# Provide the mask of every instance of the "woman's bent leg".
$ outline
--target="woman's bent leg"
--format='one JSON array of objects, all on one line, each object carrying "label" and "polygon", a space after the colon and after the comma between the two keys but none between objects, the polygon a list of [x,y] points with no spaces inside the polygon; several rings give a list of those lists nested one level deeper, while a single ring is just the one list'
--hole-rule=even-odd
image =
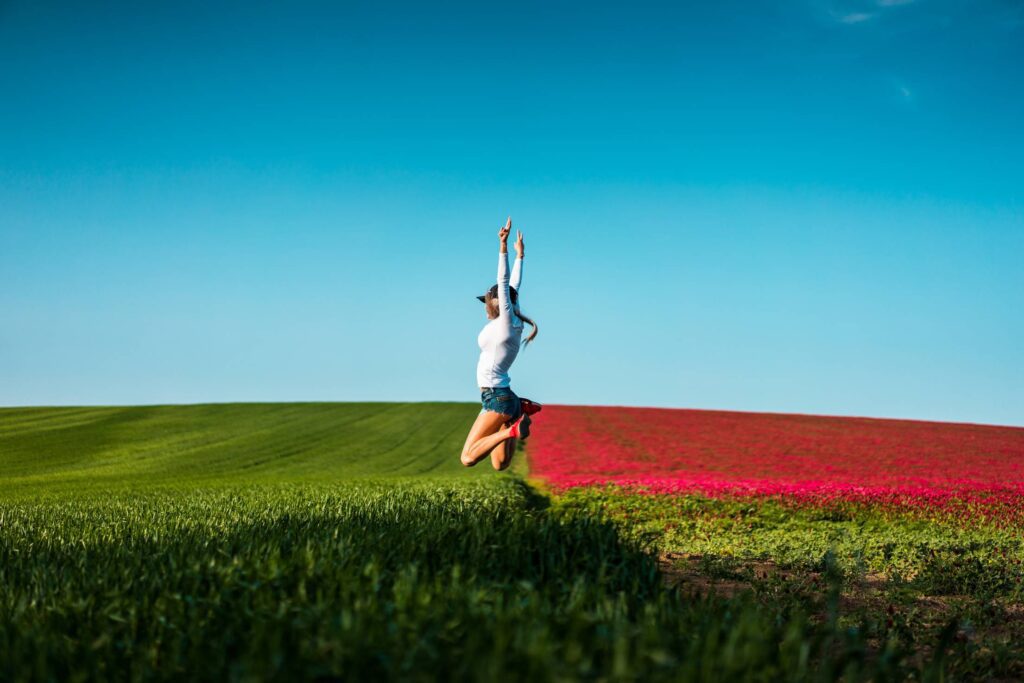
[{"label": "woman's bent leg", "polygon": [[[518,440],[517,438],[509,438],[494,447],[490,453],[491,463],[495,470],[503,470],[508,468],[511,464],[513,456],[515,452]],[[505,424],[510,427],[511,422]]]},{"label": "woman's bent leg", "polygon": [[509,421],[511,416],[491,411],[483,411],[477,417],[466,440],[460,459],[463,465],[472,466],[509,438],[510,428],[502,426]]}]

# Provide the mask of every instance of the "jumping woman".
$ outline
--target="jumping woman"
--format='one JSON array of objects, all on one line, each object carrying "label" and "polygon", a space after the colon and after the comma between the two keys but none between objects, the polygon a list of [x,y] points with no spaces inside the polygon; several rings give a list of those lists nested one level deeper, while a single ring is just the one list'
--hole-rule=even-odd
[{"label": "jumping woman", "polygon": [[[517,255],[510,276],[508,263],[507,240],[511,230],[511,217],[498,234],[500,244],[496,284],[478,299],[484,303],[488,322],[478,336],[478,344],[481,350],[477,367],[477,383],[481,390],[482,408],[475,421],[466,440],[461,456],[462,464],[469,467],[489,455],[495,470],[503,470],[510,466],[518,438],[526,439],[529,435],[530,415],[539,411],[541,406],[527,399],[518,397],[511,389],[508,371],[519,351],[521,344],[531,343],[537,335],[537,325],[519,310],[518,303],[524,253],[523,234],[517,231],[517,239],[514,245]],[[534,328],[526,339],[521,339],[525,322]]]}]

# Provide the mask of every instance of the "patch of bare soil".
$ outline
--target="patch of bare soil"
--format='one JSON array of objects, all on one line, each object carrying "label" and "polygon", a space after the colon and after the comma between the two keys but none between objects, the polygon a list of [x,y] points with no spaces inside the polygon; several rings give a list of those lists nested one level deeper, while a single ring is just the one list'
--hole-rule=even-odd
[{"label": "patch of bare soil", "polygon": [[698,554],[668,552],[658,556],[659,564],[665,583],[669,586],[678,588],[688,593],[696,593],[701,595],[711,592],[727,597],[731,597],[741,591],[750,589],[749,583],[741,579],[727,579],[709,576],[704,572],[702,564],[702,556]]},{"label": "patch of bare soil", "polygon": [[[755,590],[754,582],[758,582],[763,591],[765,585],[794,585],[796,591],[822,591],[814,596],[824,598],[824,580],[819,572],[780,567],[775,562],[760,560],[736,560],[723,571],[700,554],[668,552],[659,555],[659,565],[666,584],[692,595],[702,596],[711,593],[725,597],[732,597],[744,591]],[[883,573],[869,573],[855,579],[843,588],[838,603],[839,615],[866,614],[887,622],[891,627],[898,615],[912,613],[916,627],[934,634],[970,604],[971,597],[964,595],[917,595],[911,604],[894,605],[886,593],[888,578]],[[957,641],[972,640],[978,643],[1012,643],[1024,638],[1024,604],[1004,603],[996,606],[1003,618],[982,628],[966,624],[956,633]],[[919,643],[915,659],[922,663],[930,657],[933,647],[924,639]],[[878,653],[882,645],[879,639],[869,639],[869,657]],[[824,607],[812,613],[812,620],[825,620],[826,614]]]}]

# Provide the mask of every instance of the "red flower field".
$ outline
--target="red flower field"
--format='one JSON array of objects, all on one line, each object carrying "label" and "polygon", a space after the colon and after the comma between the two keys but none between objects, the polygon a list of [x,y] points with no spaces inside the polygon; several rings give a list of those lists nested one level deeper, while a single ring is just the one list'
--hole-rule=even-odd
[{"label": "red flower field", "polygon": [[612,484],[653,493],[700,493],[706,495],[777,495],[790,500],[821,503],[836,500],[861,501],[933,509],[1016,522],[1024,520],[1024,428],[900,420],[694,410],[546,405],[535,419],[535,435],[529,448],[531,472],[555,489],[598,484]]}]

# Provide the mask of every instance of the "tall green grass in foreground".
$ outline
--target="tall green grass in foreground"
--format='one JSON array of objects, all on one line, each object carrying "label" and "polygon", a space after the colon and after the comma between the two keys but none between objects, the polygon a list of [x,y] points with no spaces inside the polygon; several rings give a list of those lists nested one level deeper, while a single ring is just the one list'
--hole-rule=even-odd
[{"label": "tall green grass in foreground", "polygon": [[[816,622],[791,602],[768,607],[749,597],[686,597],[664,585],[655,560],[611,523],[576,506],[550,506],[515,474],[496,474],[485,464],[466,471],[456,457],[477,406],[454,404],[288,404],[86,409],[0,409],[0,680],[52,680],[190,678],[211,680],[380,679],[417,680],[858,680],[941,679],[945,646],[925,662],[912,664],[897,640],[867,651],[863,633],[830,617]],[[837,592],[826,586],[823,600],[832,615]]]},{"label": "tall green grass in foreground", "polygon": [[825,506],[807,506],[783,496],[712,498],[693,493],[685,495],[641,494],[611,486],[571,489],[557,498],[560,508],[614,522],[623,536],[636,540],[660,559],[663,572],[684,590],[730,594],[746,590],[771,609],[785,611],[785,605],[821,605],[825,572],[839,578],[838,623],[857,628],[871,646],[895,638],[916,651],[914,658],[924,662],[930,650],[953,625],[956,651],[945,667],[950,680],[1022,680],[1024,670],[1024,529],[1006,524],[985,524],[970,517],[934,520],[924,512],[914,514],[856,501],[836,500]]}]

